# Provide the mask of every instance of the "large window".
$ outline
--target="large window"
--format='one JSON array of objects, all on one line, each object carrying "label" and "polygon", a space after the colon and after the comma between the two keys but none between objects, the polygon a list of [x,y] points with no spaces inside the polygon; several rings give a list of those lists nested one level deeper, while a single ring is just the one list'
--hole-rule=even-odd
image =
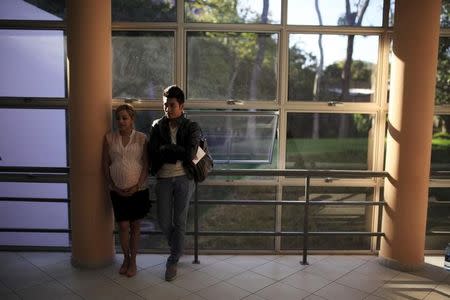
[{"label": "large window", "polygon": [[[149,133],[152,122],[163,115],[161,97],[163,88],[172,84],[180,85],[186,92],[186,112],[190,118],[200,123],[218,169],[289,169],[383,171],[385,155],[384,149],[389,88],[389,55],[393,30],[395,0],[227,0],[223,1],[157,0],[142,1],[112,0],[112,109],[125,102],[133,102],[137,109],[136,129]],[[38,0],[12,1],[0,1],[0,139],[0,167],[28,169],[51,173],[53,168],[63,168],[68,165],[67,126],[67,54],[65,41],[66,7],[64,0]],[[302,230],[302,205],[213,205],[200,207],[200,230],[255,230],[263,231]],[[201,200],[304,200],[304,178],[266,176],[213,176],[200,185]],[[24,218],[37,213],[40,217],[13,224],[17,227],[31,228],[66,229],[69,225],[67,195],[51,192],[57,183],[34,183],[46,193],[19,194],[24,189],[35,191],[26,183],[0,182],[0,189],[6,193],[0,197],[0,212],[19,211]],[[444,0],[441,18],[441,31],[431,165],[432,171],[449,171],[449,52],[449,0]],[[377,208],[370,206],[313,205],[311,231],[377,231]],[[372,178],[313,178],[311,182],[312,201],[381,201],[383,181]],[[303,245],[298,237],[283,236],[247,237],[209,237],[200,238],[200,248],[207,249],[296,250]],[[372,237],[311,237],[312,249],[335,249],[376,250],[377,244]],[[440,214],[447,207],[444,200],[429,210],[429,230],[441,231],[449,228]],[[46,245],[30,237],[41,233],[3,233],[1,243],[24,245]],[[449,179],[430,181],[430,199],[441,197],[450,185]],[[70,245],[68,234],[60,233],[45,233],[49,245]],[[143,248],[165,248],[164,238],[152,236],[143,239]],[[427,249],[442,249],[441,240],[429,235]],[[142,225],[144,230],[155,229],[155,222],[147,218]],[[187,243],[189,248],[193,241],[189,236]],[[188,229],[192,231],[192,215]]]}]

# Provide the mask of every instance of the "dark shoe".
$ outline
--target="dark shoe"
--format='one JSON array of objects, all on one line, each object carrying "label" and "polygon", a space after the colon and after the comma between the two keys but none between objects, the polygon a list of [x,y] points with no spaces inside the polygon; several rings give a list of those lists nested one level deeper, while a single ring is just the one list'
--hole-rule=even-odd
[{"label": "dark shoe", "polygon": [[167,281],[171,281],[175,279],[177,275],[177,264],[175,263],[173,264],[168,264],[166,268],[165,276],[165,280]]}]

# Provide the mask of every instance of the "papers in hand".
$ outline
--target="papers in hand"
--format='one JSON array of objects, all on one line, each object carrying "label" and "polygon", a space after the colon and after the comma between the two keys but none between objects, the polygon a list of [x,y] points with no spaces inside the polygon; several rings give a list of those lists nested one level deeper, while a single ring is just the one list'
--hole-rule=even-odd
[{"label": "papers in hand", "polygon": [[197,149],[196,157],[192,160],[194,164],[197,164],[206,153],[204,151],[199,145],[198,147],[198,151]]}]

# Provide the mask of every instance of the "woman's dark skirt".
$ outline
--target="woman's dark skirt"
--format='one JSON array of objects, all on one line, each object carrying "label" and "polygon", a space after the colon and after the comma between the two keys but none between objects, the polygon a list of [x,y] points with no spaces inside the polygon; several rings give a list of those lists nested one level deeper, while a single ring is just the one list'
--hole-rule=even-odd
[{"label": "woman's dark skirt", "polygon": [[149,190],[147,189],[135,193],[129,197],[125,197],[121,196],[115,191],[111,191],[110,193],[115,219],[116,222],[127,221],[133,221],[138,220],[143,218],[149,213],[150,207]]}]

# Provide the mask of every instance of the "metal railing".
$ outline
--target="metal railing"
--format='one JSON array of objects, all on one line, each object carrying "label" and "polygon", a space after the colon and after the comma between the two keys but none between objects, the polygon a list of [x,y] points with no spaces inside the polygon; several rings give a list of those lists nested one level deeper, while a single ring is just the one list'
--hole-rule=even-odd
[{"label": "metal railing", "polygon": [[[343,231],[323,231],[317,232],[309,231],[309,207],[316,205],[349,205],[376,206],[380,208],[385,205],[385,201],[310,201],[310,179],[315,178],[322,178],[326,179],[333,178],[382,178],[388,176],[386,172],[331,170],[265,170],[232,169],[228,170],[214,170],[210,176],[227,176],[239,177],[248,176],[271,177],[287,177],[304,178],[304,201],[276,200],[199,200],[198,186],[196,186],[194,200],[190,202],[194,205],[194,231],[186,233],[194,236],[194,263],[199,263],[198,257],[199,251],[198,240],[200,236],[295,236],[303,238],[302,264],[307,264],[309,237],[314,236],[332,236],[345,235],[377,237],[377,245],[384,234],[381,230],[382,210],[378,210],[377,231],[373,232]],[[304,206],[303,231],[199,231],[198,209],[200,205],[212,205],[210,204],[229,205],[271,205],[276,206],[285,205]],[[0,167],[0,182],[34,182],[69,183],[69,168],[33,168],[11,167]],[[48,233],[71,233],[70,225],[68,229],[26,228],[0,228],[0,232],[25,232]],[[0,197],[0,201],[35,202],[61,202],[70,204],[70,199],[32,198],[22,198]],[[432,179],[450,179],[449,172],[432,172]],[[450,231],[429,231],[426,235],[449,235]],[[161,231],[141,231],[147,234],[161,234]],[[438,204],[450,204],[450,201],[438,201]]]},{"label": "metal railing", "polygon": [[[275,200],[276,201],[264,200],[199,200],[198,191],[198,186],[196,186],[194,201],[194,259],[193,263],[199,263],[198,256],[199,249],[198,244],[198,240],[199,236],[295,236],[303,236],[302,264],[307,264],[308,242],[310,236],[333,235],[342,235],[376,236],[378,245],[378,239],[385,234],[379,231],[373,232],[311,232],[308,230],[309,226],[309,207],[312,205],[344,205],[382,206],[386,203],[382,201],[372,202],[374,201],[330,201],[310,202],[310,178],[368,178],[387,177],[387,172],[356,171],[320,170],[293,170],[257,169],[253,170],[243,169],[236,169],[234,170],[214,170],[210,176],[245,176],[276,177],[283,176],[287,177],[304,178],[304,191],[305,201]],[[199,205],[207,205],[209,204],[236,205],[299,205],[304,206],[303,223],[303,231],[203,231],[199,231],[198,216],[198,209]],[[381,224],[382,213],[378,213],[378,224]]]}]

